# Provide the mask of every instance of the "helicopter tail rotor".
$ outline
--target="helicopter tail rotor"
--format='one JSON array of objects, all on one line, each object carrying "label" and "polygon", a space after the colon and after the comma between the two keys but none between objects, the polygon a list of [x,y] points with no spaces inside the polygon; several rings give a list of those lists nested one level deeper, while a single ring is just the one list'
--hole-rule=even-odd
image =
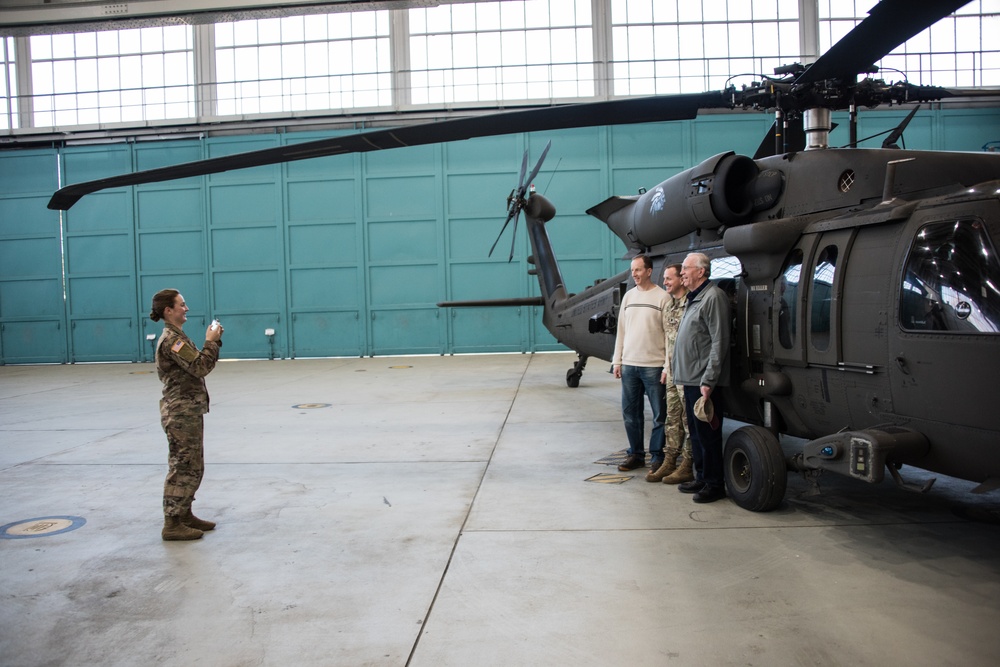
[{"label": "helicopter tail rotor", "polygon": [[496,240],[490,249],[489,256],[491,256],[508,225],[512,220],[514,221],[510,254],[507,262],[512,261],[515,249],[517,224],[521,211],[526,205],[527,200],[525,196],[528,192],[544,161],[551,146],[551,141],[548,141],[530,174],[525,178],[529,155],[527,148],[524,153],[520,170],[518,185],[507,197],[507,207],[508,213]]}]

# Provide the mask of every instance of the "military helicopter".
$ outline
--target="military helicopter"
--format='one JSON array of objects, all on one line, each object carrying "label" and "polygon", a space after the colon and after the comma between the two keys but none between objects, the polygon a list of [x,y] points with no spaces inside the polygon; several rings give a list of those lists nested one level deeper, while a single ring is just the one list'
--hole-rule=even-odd
[{"label": "military helicopter", "polygon": [[[1000,368],[1000,155],[900,150],[894,147],[909,118],[877,149],[828,149],[832,110],[851,109],[851,144],[856,144],[855,111],[859,106],[920,102],[975,93],[857,78],[897,45],[964,5],[966,0],[927,2],[884,0],[853,30],[810,66],[793,65],[740,89],[541,108],[370,132],[194,162],[67,186],[53,195],[49,208],[67,209],[87,192],[322,156],[546,129],[686,119],[707,108],[775,109],[776,120],[754,157],[722,152],[638,195],[612,197],[588,209],[622,240],[629,258],[641,252],[654,257],[654,275],[696,250],[735,270],[711,275],[730,296],[733,307],[732,375],[726,393],[727,416],[748,424],[734,431],[725,444],[724,465],[729,496],[744,509],[767,512],[782,503],[789,469],[813,476],[826,470],[871,483],[882,482],[886,469],[902,489],[928,490],[904,480],[898,469],[908,465],[980,483],[975,492],[1000,488],[1000,423],[989,406],[992,386]],[[446,307],[541,305],[546,329],[580,356],[565,378],[570,387],[578,386],[589,357],[611,360],[618,305],[629,286],[628,271],[599,282],[576,294],[568,293],[544,225],[555,216],[555,206],[531,186],[545,159],[545,151],[529,173],[526,152],[516,188],[509,194],[506,226],[524,216],[541,297],[442,303]],[[806,441],[787,459],[779,439],[783,433]]]}]

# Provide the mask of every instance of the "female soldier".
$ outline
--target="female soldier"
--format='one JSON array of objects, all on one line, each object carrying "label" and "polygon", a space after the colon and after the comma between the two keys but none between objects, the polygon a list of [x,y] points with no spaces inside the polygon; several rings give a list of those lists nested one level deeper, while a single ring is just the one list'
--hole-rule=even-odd
[{"label": "female soldier", "polygon": [[158,375],[163,384],[163,397],[160,401],[161,424],[167,436],[169,447],[169,468],[164,487],[163,503],[165,519],[162,540],[194,540],[215,527],[215,523],[199,519],[192,514],[191,506],[202,479],[204,470],[203,443],[203,415],[209,411],[209,398],[204,378],[215,367],[222,343],[223,328],[216,321],[206,330],[204,346],[200,352],[183,330],[188,308],[182,295],[176,289],[165,289],[153,296],[150,317],[154,322],[163,320],[165,325],[156,347],[155,360]]}]

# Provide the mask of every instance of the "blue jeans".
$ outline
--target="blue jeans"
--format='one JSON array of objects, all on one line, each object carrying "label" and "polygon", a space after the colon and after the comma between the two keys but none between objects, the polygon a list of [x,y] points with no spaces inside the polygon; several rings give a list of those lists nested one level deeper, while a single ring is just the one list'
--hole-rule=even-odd
[{"label": "blue jeans", "polygon": [[722,391],[717,388],[712,391],[710,398],[713,404],[714,412],[718,419],[718,430],[713,430],[709,424],[694,417],[694,405],[701,396],[701,387],[688,385],[683,386],[685,409],[688,420],[689,432],[692,448],[692,457],[697,481],[705,482],[706,486],[715,489],[721,489],[725,487],[722,430],[724,405]]},{"label": "blue jeans", "polygon": [[622,410],[629,446],[628,455],[633,456],[644,456],[644,395],[648,400],[652,410],[653,426],[649,442],[649,452],[653,459],[662,459],[664,455],[666,404],[666,388],[660,381],[662,367],[642,367],[622,365],[621,370],[622,394]]}]

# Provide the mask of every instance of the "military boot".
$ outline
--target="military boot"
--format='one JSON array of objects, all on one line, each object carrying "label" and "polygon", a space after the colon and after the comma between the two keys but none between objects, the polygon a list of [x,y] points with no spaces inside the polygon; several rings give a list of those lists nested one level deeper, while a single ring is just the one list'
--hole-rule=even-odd
[{"label": "military boot", "polygon": [[660,482],[667,476],[671,474],[676,470],[679,451],[668,449],[665,453],[665,458],[662,464],[654,471],[650,471],[645,478],[647,482]]},{"label": "military boot", "polygon": [[693,462],[691,457],[685,453],[680,465],[671,473],[662,479],[662,482],[666,484],[678,484],[689,481],[694,480],[693,466]]},{"label": "military boot", "polygon": [[164,541],[183,541],[200,539],[203,535],[203,531],[184,525],[181,520],[181,517],[171,516],[166,516],[161,534]]},{"label": "military boot", "polygon": [[213,530],[216,526],[216,523],[198,518],[192,512],[190,508],[185,515],[181,517],[181,523],[186,526],[192,528],[205,532]]}]

